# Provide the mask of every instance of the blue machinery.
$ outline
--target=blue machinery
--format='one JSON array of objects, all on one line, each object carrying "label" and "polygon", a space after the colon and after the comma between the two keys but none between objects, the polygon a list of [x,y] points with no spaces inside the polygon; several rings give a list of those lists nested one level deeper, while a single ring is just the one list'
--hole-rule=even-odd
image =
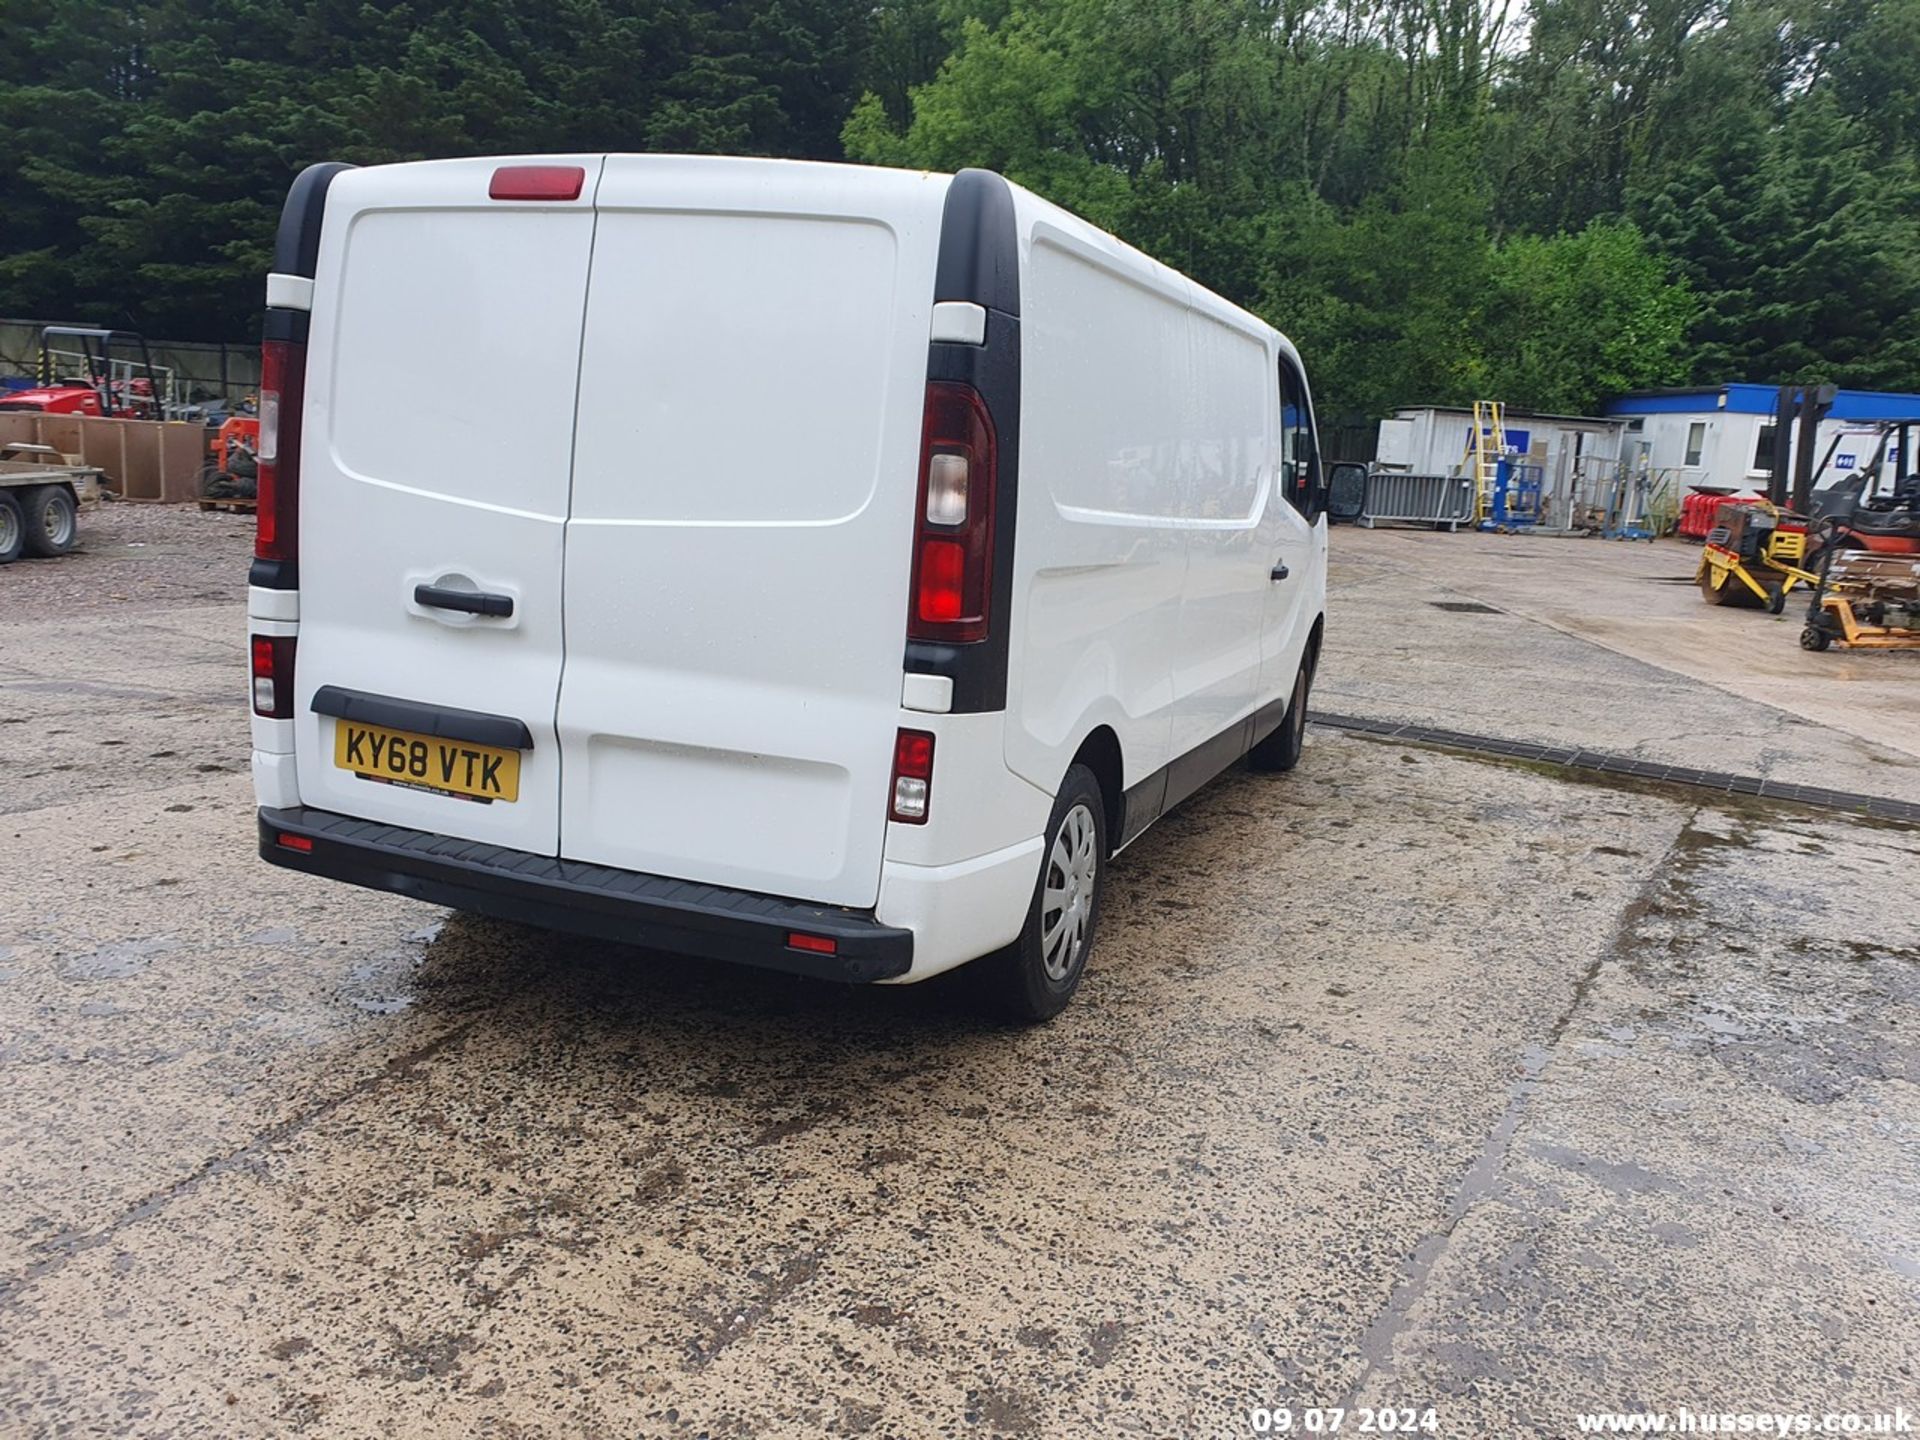
[{"label": "blue machinery", "polygon": [[1524,452],[1527,434],[1507,430],[1503,403],[1496,401],[1474,402],[1465,465],[1475,484],[1475,528],[1484,531],[1513,532],[1529,530],[1543,522],[1543,468],[1537,465],[1521,463],[1517,457]]},{"label": "blue machinery", "polygon": [[1529,530],[1543,522],[1543,466],[1521,463],[1510,455],[1502,455],[1495,462],[1493,481],[1485,513],[1479,520],[1478,528],[1483,531],[1514,532]]}]

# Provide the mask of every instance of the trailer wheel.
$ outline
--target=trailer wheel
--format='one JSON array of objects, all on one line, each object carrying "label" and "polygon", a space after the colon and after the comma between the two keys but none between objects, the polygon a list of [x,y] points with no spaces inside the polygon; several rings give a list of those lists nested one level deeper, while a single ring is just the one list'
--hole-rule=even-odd
[{"label": "trailer wheel", "polygon": [[48,558],[65,554],[73,548],[78,538],[77,507],[73,498],[63,485],[47,485],[26,491],[23,504],[26,548],[30,554]]},{"label": "trailer wheel", "polygon": [[1026,922],[1018,938],[1008,947],[977,962],[981,980],[987,983],[986,999],[1004,1016],[1021,1024],[1049,1020],[1066,1006],[1079,985],[1093,944],[1108,853],[1105,806],[1098,780],[1086,765],[1074,764],[1065,777],[1046,829],[1040,871]]},{"label": "trailer wheel", "polygon": [[1832,642],[1832,638],[1824,628],[1814,624],[1809,624],[1802,630],[1799,643],[1803,649],[1816,652],[1828,650]]},{"label": "trailer wheel", "polygon": [[19,501],[11,490],[0,490],[0,564],[10,563],[19,557],[23,549],[25,537],[25,521]]}]

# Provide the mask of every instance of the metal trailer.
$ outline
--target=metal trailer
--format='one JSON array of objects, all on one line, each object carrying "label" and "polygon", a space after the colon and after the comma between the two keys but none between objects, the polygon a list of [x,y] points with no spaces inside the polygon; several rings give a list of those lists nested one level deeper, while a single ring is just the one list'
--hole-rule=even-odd
[{"label": "metal trailer", "polygon": [[79,540],[78,511],[98,501],[102,473],[97,467],[69,464],[64,456],[47,446],[17,442],[0,446],[0,565],[7,564],[25,554],[51,558],[69,552]]}]

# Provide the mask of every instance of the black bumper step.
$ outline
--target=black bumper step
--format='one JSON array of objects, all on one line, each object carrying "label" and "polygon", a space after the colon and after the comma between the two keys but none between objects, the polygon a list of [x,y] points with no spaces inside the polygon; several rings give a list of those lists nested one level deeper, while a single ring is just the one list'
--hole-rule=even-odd
[{"label": "black bumper step", "polygon": [[[511,921],[653,948],[848,982],[869,982],[900,976],[911,967],[913,932],[882,924],[868,911],[827,906],[547,856],[370,821],[305,807],[258,811],[261,858],[280,866]],[[835,942],[832,955],[794,948],[787,939],[794,932]],[[289,847],[284,837],[307,842],[310,848]]]}]

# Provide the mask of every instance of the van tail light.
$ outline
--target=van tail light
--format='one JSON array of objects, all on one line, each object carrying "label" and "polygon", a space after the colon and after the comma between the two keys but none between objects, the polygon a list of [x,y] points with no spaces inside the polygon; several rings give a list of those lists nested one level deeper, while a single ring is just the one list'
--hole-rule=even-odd
[{"label": "van tail light", "polygon": [[270,338],[263,343],[259,414],[260,423],[257,456],[256,559],[291,564],[297,562],[298,534],[299,457],[307,347],[301,342]]},{"label": "van tail light", "polygon": [[275,719],[291,719],[293,714],[293,677],[296,637],[291,635],[255,635],[250,640],[253,712],[261,717]]},{"label": "van tail light", "polygon": [[993,509],[997,463],[995,434],[983,399],[971,386],[936,380],[926,386],[908,638],[913,640],[967,644],[985,639],[989,629],[989,602],[992,586]]},{"label": "van tail light", "polygon": [[935,737],[931,733],[900,728],[897,734],[891,786],[890,819],[901,823],[924,824],[928,818]]},{"label": "van tail light", "polygon": [[837,940],[832,937],[814,935],[802,932],[789,932],[786,938],[786,943],[789,948],[805,952],[826,955],[837,955]]}]

